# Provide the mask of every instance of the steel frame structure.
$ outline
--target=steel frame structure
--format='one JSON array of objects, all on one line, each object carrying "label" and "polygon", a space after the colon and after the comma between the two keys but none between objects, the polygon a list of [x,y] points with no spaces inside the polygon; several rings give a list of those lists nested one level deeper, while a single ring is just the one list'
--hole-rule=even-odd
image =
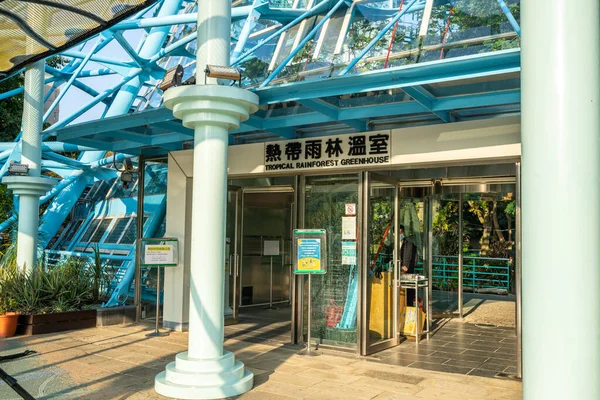
[{"label": "steel frame structure", "polygon": [[[422,124],[437,124],[476,118],[487,118],[520,113],[520,29],[518,21],[519,0],[489,0],[487,12],[499,21],[495,29],[488,26],[467,27],[452,19],[469,0],[440,0],[434,3],[434,16],[423,18],[426,0],[237,0],[232,3],[232,65],[239,68],[245,77],[242,84],[259,95],[261,110],[230,134],[230,145],[258,142],[279,138],[307,137]],[[39,201],[50,204],[42,219],[43,247],[58,233],[72,207],[88,185],[96,181],[115,177],[117,173],[111,168],[113,157],[106,157],[106,151],[117,153],[118,160],[130,155],[154,156],[181,149],[192,139],[193,131],[183,127],[163,106],[159,86],[167,69],[179,64],[185,66],[185,80],[193,76],[197,12],[197,1],[163,0],[60,55],[68,62],[60,68],[46,67],[47,100],[57,89],[59,93],[45,111],[44,121],[75,91],[88,97],[80,106],[44,131],[43,169],[59,175],[62,182]],[[0,143],[0,177],[6,174],[9,163],[20,159],[20,134],[13,143]],[[22,93],[20,88],[0,94],[0,101]],[[81,152],[77,160],[65,157],[62,152]],[[90,110],[100,108],[102,117],[90,119]],[[0,232],[12,224],[14,217],[0,223]],[[111,82],[109,87],[97,88],[98,79]],[[133,31],[142,32],[141,39],[133,40]],[[419,27],[429,34],[418,36]]]}]

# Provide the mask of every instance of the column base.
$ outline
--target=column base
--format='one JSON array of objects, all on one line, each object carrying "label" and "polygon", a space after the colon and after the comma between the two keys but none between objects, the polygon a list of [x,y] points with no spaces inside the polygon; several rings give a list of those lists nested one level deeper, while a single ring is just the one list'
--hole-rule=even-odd
[{"label": "column base", "polygon": [[188,352],[183,352],[176,355],[176,361],[168,364],[165,371],[158,374],[155,379],[155,391],[164,396],[182,399],[217,399],[237,396],[250,390],[253,386],[254,376],[251,371],[246,370],[243,363],[235,360],[235,356],[230,352],[224,352],[223,356],[217,359],[194,359],[188,358]]}]

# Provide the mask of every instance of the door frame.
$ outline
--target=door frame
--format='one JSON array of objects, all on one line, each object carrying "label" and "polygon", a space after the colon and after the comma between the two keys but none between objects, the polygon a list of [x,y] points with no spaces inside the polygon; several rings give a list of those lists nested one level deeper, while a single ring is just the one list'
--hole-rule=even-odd
[{"label": "door frame", "polygon": [[[296,200],[295,195],[296,191],[294,186],[286,185],[277,185],[279,186],[253,187],[243,187],[240,192],[241,196],[239,227],[240,226],[238,234],[239,240],[239,253],[237,269],[238,267],[238,297],[237,308],[256,307],[268,305],[268,303],[255,304],[247,306],[242,306],[241,303],[242,279],[243,265],[243,250],[245,197],[246,194],[263,194],[267,195],[270,193],[292,193],[293,200],[291,206],[290,212],[291,226],[293,232],[295,221],[295,214]],[[287,302],[292,305],[293,298],[292,294],[294,290],[295,281],[292,273],[290,279],[290,284],[288,300],[273,302],[273,304],[284,304]],[[285,240],[283,240],[284,244],[282,247],[285,252]]]},{"label": "door frame", "polygon": [[232,296],[232,305],[233,314],[230,316],[226,316],[224,320],[226,326],[239,323],[239,295],[238,286],[240,282],[239,265],[239,254],[238,252],[240,244],[239,236],[241,231],[239,228],[240,222],[240,200],[242,192],[242,188],[237,186],[228,185],[227,192],[235,195],[234,216],[234,233],[230,247],[230,252],[228,261],[230,280],[233,276],[233,284],[231,296]]},{"label": "door frame", "polygon": [[[400,344],[399,325],[400,316],[399,299],[400,293],[399,289],[398,252],[397,244],[398,240],[398,213],[400,190],[400,181],[392,177],[366,171],[362,173],[361,200],[362,222],[360,235],[361,241],[359,245],[361,256],[360,268],[359,297],[360,310],[358,327],[359,331],[359,355],[366,355],[373,354]],[[368,296],[369,290],[368,286],[369,282],[368,273],[370,267],[368,234],[370,223],[370,195],[371,185],[373,181],[389,184],[394,190],[393,215],[393,232],[394,244],[392,264],[394,269],[392,284],[393,288],[392,329],[392,337],[381,341],[375,344],[369,344],[369,326],[370,304]]]}]

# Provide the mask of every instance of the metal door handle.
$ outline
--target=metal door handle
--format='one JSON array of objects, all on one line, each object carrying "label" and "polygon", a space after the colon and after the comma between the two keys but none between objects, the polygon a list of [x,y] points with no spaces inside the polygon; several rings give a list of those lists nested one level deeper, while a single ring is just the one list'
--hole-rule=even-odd
[{"label": "metal door handle", "polygon": [[236,277],[239,277],[239,254],[236,253],[234,256],[235,258],[235,267]]},{"label": "metal door handle", "polygon": [[229,255],[229,276],[232,276],[232,261],[231,263],[232,259],[232,255]]}]

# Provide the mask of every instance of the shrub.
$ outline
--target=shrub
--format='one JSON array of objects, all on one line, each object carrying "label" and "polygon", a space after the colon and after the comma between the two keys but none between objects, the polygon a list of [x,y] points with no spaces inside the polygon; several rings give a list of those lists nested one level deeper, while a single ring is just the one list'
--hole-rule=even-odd
[{"label": "shrub", "polygon": [[15,311],[28,314],[33,313],[40,314],[73,311],[80,310],[94,302],[94,277],[93,272],[86,268],[83,261],[71,258],[52,268],[38,268],[33,271],[22,271],[13,266],[6,266],[0,269],[0,311]]}]

